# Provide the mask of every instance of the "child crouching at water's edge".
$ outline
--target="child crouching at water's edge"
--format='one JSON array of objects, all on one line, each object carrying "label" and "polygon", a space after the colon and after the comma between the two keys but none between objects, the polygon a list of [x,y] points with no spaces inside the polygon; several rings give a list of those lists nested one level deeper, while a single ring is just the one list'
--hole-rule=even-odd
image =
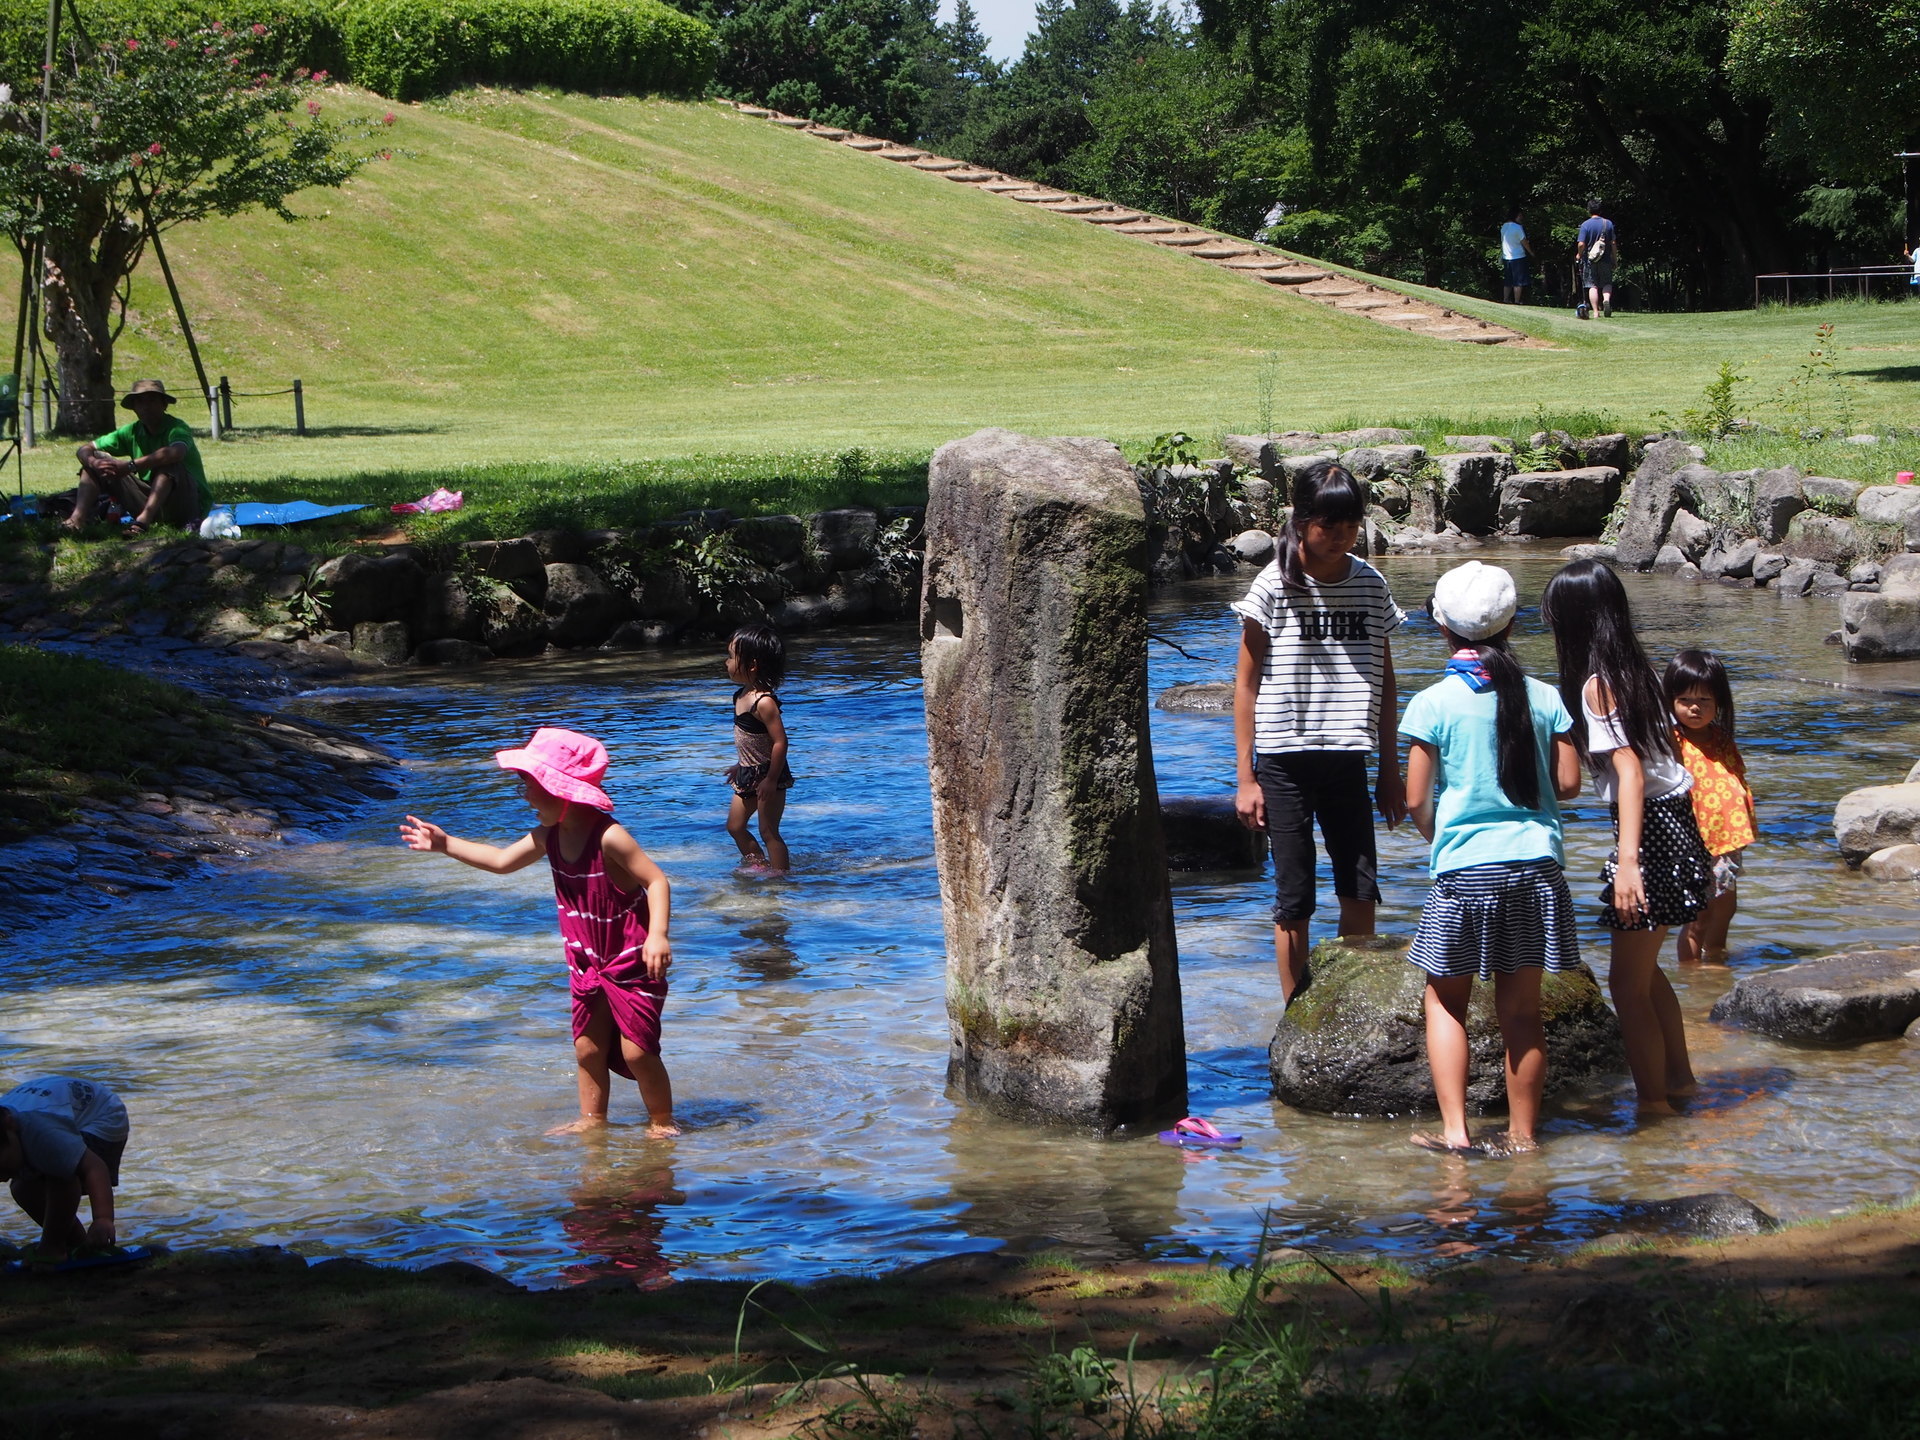
[{"label": "child crouching at water's edge", "polygon": [[650,1118],[648,1134],[657,1139],[676,1135],[670,1078],[659,1053],[661,1017],[672,956],[668,934],[670,887],[667,877],[612,815],[612,802],[599,785],[608,767],[607,751],[596,739],[563,729],[541,728],[523,748],[496,753],[496,764],[523,777],[524,795],[540,822],[529,834],[504,848],[463,839],[412,815],[398,828],[413,850],[437,852],[493,874],[511,874],[546,856],[552,872],[561,933],[569,969],[580,1116],[548,1133],[578,1132],[605,1125],[609,1113],[611,1073],[636,1081]]},{"label": "child crouching at water's edge", "polygon": [[[746,866],[784,876],[790,868],[790,853],[779,829],[788,790],[794,782],[788,763],[788,738],[776,689],[785,677],[785,644],[771,625],[755,624],[738,628],[728,643],[726,671],[737,687],[732,698],[736,763],[724,773],[734,792],[726,825]],[[748,824],[758,815],[761,839],[757,842]]]},{"label": "child crouching at water's edge", "polygon": [[[1537,1149],[1536,1127],[1547,1076],[1540,992],[1544,973],[1578,965],[1577,919],[1564,876],[1560,801],[1578,795],[1581,780],[1569,713],[1554,689],[1527,676],[1508,648],[1518,596],[1507,571],[1470,561],[1440,577],[1429,607],[1451,654],[1443,679],[1412,698],[1399,728],[1408,741],[1407,796],[1410,816],[1430,843],[1432,882],[1407,959],[1427,973],[1424,1003],[1427,1048],[1443,1133],[1414,1135],[1414,1144],[1445,1152],[1505,1156]],[[1504,1044],[1509,1123],[1505,1132],[1474,1140],[1467,1132],[1466,1109],[1470,1054],[1467,1015],[1475,977],[1495,985],[1495,1007]]]},{"label": "child crouching at water's edge", "polygon": [[1696,1090],[1678,997],[1658,961],[1667,928],[1697,920],[1712,894],[1711,862],[1701,840],[1690,797],[1693,779],[1675,755],[1671,712],[1634,628],[1626,590],[1612,570],[1597,561],[1581,560],[1564,567],[1550,580],[1542,599],[1542,613],[1555,637],[1561,695],[1570,713],[1579,706],[1586,724],[1575,728],[1576,741],[1594,777],[1596,795],[1611,806],[1617,844],[1602,873],[1601,922],[1612,932],[1608,987],[1617,1013],[1642,1115],[1673,1114],[1672,1102]]},{"label": "child crouching at water's edge", "polygon": [[1318,821],[1333,874],[1342,935],[1372,935],[1380,893],[1367,773],[1368,753],[1378,748],[1380,759],[1373,799],[1390,827],[1406,816],[1394,721],[1398,707],[1389,635],[1405,619],[1378,570],[1351,552],[1364,519],[1368,490],[1345,468],[1328,460],[1309,467],[1294,481],[1292,515],[1277,537],[1277,555],[1233,609],[1242,622],[1234,701],[1238,817],[1248,828],[1266,831],[1273,852],[1275,949],[1283,1004],[1289,1004],[1306,985],[1309,926],[1316,907],[1313,825]]},{"label": "child crouching at water's edge", "polygon": [[1684,650],[1669,662],[1662,685],[1674,722],[1674,737],[1680,760],[1693,778],[1692,807],[1706,850],[1712,861],[1713,895],[1700,917],[1681,927],[1677,944],[1681,963],[1727,964],[1728,931],[1737,907],[1737,883],[1746,849],[1757,837],[1754,801],[1734,732],[1734,703],[1726,667],[1716,656],[1702,650]]}]

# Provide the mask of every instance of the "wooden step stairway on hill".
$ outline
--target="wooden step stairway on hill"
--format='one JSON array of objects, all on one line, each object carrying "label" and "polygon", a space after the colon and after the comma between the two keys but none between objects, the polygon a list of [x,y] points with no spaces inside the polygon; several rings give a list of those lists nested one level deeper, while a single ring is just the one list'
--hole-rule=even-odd
[{"label": "wooden step stairway on hill", "polygon": [[1053,189],[924,151],[739,102],[726,102],[742,113],[957,183],[970,184],[1014,202],[1027,204],[1156,244],[1341,311],[1421,336],[1476,345],[1539,348],[1547,343],[1512,329],[1461,314],[1447,307],[1279,249],[1140,212],[1097,198]]}]

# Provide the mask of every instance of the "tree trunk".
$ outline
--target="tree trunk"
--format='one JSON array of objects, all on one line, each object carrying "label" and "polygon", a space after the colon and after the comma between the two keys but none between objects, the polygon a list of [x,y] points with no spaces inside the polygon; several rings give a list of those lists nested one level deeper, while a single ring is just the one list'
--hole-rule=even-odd
[{"label": "tree trunk", "polygon": [[141,232],[132,222],[120,218],[103,224],[93,244],[50,239],[47,247],[45,296],[45,333],[55,346],[59,393],[57,432],[95,436],[113,427],[117,415],[113,374],[113,350],[118,328],[115,294],[143,248]]}]

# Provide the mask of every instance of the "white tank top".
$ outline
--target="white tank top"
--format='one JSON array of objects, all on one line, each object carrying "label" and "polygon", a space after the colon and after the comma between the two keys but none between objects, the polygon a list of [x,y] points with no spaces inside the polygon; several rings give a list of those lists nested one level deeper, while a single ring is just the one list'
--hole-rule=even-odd
[{"label": "white tank top", "polygon": [[[1590,679],[1581,694],[1583,711],[1587,724],[1588,748],[1594,777],[1596,797],[1610,804],[1617,800],[1617,776],[1613,758],[1613,751],[1629,748],[1615,712],[1603,715],[1594,709],[1593,696],[1596,681]],[[1642,759],[1644,778],[1644,801],[1651,801],[1691,790],[1692,775],[1675,757],[1661,752]]]}]

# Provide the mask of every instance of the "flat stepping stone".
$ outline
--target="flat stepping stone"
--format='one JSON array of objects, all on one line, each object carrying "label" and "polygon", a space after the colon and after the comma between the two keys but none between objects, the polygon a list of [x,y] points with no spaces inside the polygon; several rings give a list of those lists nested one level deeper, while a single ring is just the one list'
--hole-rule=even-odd
[{"label": "flat stepping stone", "polygon": [[1022,203],[1057,203],[1072,198],[1062,193],[1055,191],[1024,189],[1011,192],[1011,198]]},{"label": "flat stepping stone", "polygon": [[1843,953],[1740,979],[1712,1008],[1709,1018],[1788,1040],[1842,1044],[1900,1036],[1920,1015],[1920,948],[1909,948]]},{"label": "flat stepping stone", "polygon": [[852,132],[842,129],[829,127],[819,127],[810,132],[822,138],[832,141],[842,141],[847,139],[851,136]]},{"label": "flat stepping stone", "polygon": [[853,137],[844,142],[848,148],[864,152],[878,151],[886,148],[889,142],[863,137]]},{"label": "flat stepping stone", "polygon": [[966,168],[963,162],[931,157],[913,162],[913,168],[929,172],[944,172],[960,170]]},{"label": "flat stepping stone", "polygon": [[995,193],[1006,195],[1027,188],[1024,182],[997,179],[986,183],[984,188]]},{"label": "flat stepping stone", "polygon": [[[1089,223],[1104,225],[1131,225],[1145,218],[1136,213],[1121,211],[1108,211],[1103,213],[1091,213],[1082,217]],[[1134,230],[1127,233],[1140,233]]]},{"label": "flat stepping stone", "polygon": [[1210,242],[1194,249],[1193,253],[1199,258],[1214,260],[1224,260],[1256,254],[1256,252],[1247,247],[1218,242]]},{"label": "flat stepping stone", "polygon": [[891,161],[902,162],[916,161],[925,157],[925,152],[903,147],[897,147],[877,152],[880,157]]},{"label": "flat stepping stone", "polygon": [[1074,200],[1056,207],[1061,214],[1090,215],[1110,210],[1109,202],[1100,201]]},{"label": "flat stepping stone", "polygon": [[964,169],[946,173],[945,178],[959,183],[974,184],[980,184],[997,178],[997,172]]},{"label": "flat stepping stone", "polygon": [[1343,297],[1360,295],[1366,293],[1363,287],[1344,282],[1334,282],[1301,286],[1301,292],[1314,298],[1332,301]]},{"label": "flat stepping stone", "polygon": [[1137,224],[1129,222],[1123,225],[1119,233],[1143,236],[1167,235],[1176,233],[1178,227],[1162,223],[1150,222]]},{"label": "flat stepping stone", "polygon": [[736,107],[741,114],[757,118],[770,118],[772,112],[764,108],[744,105],[740,105]]},{"label": "flat stepping stone", "polygon": [[801,117],[779,116],[770,116],[774,123],[788,128],[799,129],[804,129],[811,125],[811,121]]},{"label": "flat stepping stone", "polygon": [[1252,252],[1237,258],[1229,258],[1222,262],[1222,268],[1251,271],[1280,271],[1288,268],[1288,262],[1257,252]]},{"label": "flat stepping stone", "polygon": [[1387,298],[1371,295],[1364,295],[1358,298],[1336,300],[1336,308],[1352,311],[1369,311],[1393,308],[1397,302]]},{"label": "flat stepping stone", "polygon": [[1186,248],[1201,246],[1207,243],[1210,237],[1189,232],[1172,234],[1162,237],[1156,237],[1153,243],[1169,247]]},{"label": "flat stepping stone", "polygon": [[1293,286],[1301,286],[1328,278],[1326,272],[1308,271],[1290,268],[1276,271],[1270,270],[1261,272],[1261,278],[1271,283]]}]

